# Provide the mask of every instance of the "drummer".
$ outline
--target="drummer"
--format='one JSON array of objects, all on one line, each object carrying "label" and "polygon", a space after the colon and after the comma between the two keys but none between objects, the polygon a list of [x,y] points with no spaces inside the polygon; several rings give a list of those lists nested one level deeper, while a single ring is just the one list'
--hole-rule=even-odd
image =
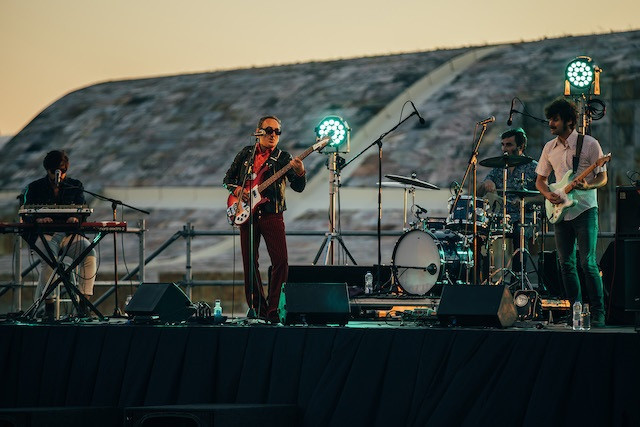
[{"label": "drummer", "polygon": [[[526,189],[527,190],[537,191],[535,185],[537,175],[535,171],[538,162],[533,161],[507,168],[507,189],[518,190]],[[478,185],[477,192],[479,196],[489,199],[490,203],[489,210],[495,213],[501,212],[502,195],[497,195],[497,190],[503,190],[503,168],[493,168],[486,177],[482,183]],[[525,132],[522,128],[516,128],[505,131],[501,136],[501,147],[504,154],[511,156],[525,156],[524,152],[527,145],[527,136]],[[518,196],[513,194],[507,194],[507,214],[510,215],[511,223],[519,222],[520,210],[519,202],[520,200]]]}]

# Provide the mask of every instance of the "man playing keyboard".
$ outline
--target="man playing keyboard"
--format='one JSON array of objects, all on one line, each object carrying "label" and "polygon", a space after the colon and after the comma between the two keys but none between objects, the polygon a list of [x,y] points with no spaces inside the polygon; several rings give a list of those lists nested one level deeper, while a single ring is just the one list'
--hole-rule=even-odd
[{"label": "man playing keyboard", "polygon": [[[85,204],[83,185],[81,181],[67,177],[69,162],[68,156],[64,151],[56,150],[48,152],[44,159],[43,165],[47,175],[32,182],[27,186],[24,192],[24,205],[81,205]],[[53,254],[63,254],[74,259],[78,257],[89,245],[88,239],[78,234],[62,232],[45,234],[45,238]],[[79,265],[79,273],[76,281],[79,292],[89,299],[93,294],[93,290],[97,268],[96,250],[92,250]],[[55,279],[52,268],[46,262],[42,262],[42,268],[39,275],[39,281],[35,296],[36,301],[45,290],[45,286]],[[77,223],[81,222],[83,218],[79,215],[69,214],[70,215],[38,216],[31,219],[37,223],[52,223],[56,222]],[[54,299],[51,292],[45,301],[45,320],[52,320],[54,315]],[[86,306],[81,299],[78,317],[85,317],[89,314]],[[42,251],[46,253],[43,242],[38,240],[36,244]]]}]

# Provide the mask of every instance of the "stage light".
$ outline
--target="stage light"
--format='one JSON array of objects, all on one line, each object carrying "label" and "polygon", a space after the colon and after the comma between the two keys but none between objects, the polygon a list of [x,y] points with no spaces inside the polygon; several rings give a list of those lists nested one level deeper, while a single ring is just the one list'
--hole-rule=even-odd
[{"label": "stage light", "polygon": [[316,135],[320,138],[331,134],[331,141],[325,149],[324,152],[333,152],[348,153],[350,150],[350,130],[348,123],[342,118],[338,116],[327,116],[321,120],[315,129]]},{"label": "stage light", "polygon": [[593,63],[592,57],[584,56],[579,56],[569,62],[565,69],[565,96],[569,96],[572,92],[576,94],[590,93],[596,95],[600,95],[599,74],[602,70]]}]

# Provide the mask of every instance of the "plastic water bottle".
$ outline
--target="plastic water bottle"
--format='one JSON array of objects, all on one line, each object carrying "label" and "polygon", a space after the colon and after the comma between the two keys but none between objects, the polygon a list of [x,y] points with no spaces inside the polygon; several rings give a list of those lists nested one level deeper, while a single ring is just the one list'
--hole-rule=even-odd
[{"label": "plastic water bottle", "polygon": [[590,330],[591,327],[590,318],[589,304],[584,304],[582,313],[581,314],[581,322],[580,329],[583,330]]},{"label": "plastic water bottle", "polygon": [[572,326],[573,330],[580,330],[581,326],[582,306],[581,302],[579,301],[575,301],[573,305],[573,321]]},{"label": "plastic water bottle", "polygon": [[364,288],[365,294],[371,294],[373,291],[373,277],[372,273],[369,271],[365,274],[364,279]]},{"label": "plastic water bottle", "polygon": [[222,308],[220,299],[216,299],[214,305],[213,315],[215,320],[218,320],[222,318]]}]

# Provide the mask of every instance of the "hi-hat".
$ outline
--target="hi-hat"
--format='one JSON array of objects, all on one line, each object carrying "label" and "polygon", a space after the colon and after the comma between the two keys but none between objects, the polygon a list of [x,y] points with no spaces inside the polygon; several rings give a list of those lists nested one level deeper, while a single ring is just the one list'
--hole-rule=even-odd
[{"label": "hi-hat", "polygon": [[529,157],[525,156],[511,155],[504,155],[502,156],[494,157],[485,159],[480,161],[479,164],[483,166],[496,168],[500,168],[511,167],[529,163],[533,161],[533,159]]},{"label": "hi-hat", "polygon": [[388,174],[384,176],[393,180],[410,186],[431,189],[439,190],[439,187],[433,184],[420,180],[416,178],[408,177],[397,175]]}]

